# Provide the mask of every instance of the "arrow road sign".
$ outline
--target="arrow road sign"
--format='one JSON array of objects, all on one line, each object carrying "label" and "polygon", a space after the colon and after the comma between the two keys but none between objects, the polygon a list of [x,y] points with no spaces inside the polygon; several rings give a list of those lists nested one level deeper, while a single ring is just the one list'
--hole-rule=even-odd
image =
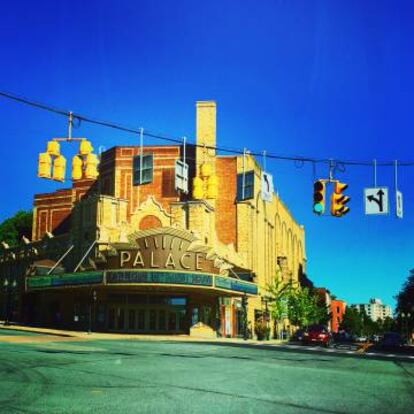
[{"label": "arrow road sign", "polygon": [[365,213],[367,215],[383,215],[389,213],[388,192],[388,187],[376,187],[374,188],[368,188],[364,189],[364,193]]},{"label": "arrow road sign", "polygon": [[401,219],[403,218],[403,196],[401,192],[397,190],[396,193],[396,216]]}]

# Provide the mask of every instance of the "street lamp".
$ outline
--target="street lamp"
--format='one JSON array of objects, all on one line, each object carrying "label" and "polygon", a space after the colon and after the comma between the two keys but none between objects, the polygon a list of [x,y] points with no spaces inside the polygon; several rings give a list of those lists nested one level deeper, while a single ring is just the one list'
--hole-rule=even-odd
[{"label": "street lamp", "polygon": [[91,334],[92,330],[92,305],[93,307],[95,316],[96,314],[96,308],[97,294],[96,290],[93,290],[91,297],[91,301],[89,305],[89,321],[88,334]]},{"label": "street lamp", "polygon": [[16,280],[14,279],[12,283],[10,284],[9,280],[5,277],[3,284],[3,286],[5,290],[5,316],[4,325],[10,325],[10,321],[12,314],[13,310],[12,291],[16,288],[17,284]]},{"label": "street lamp", "polygon": [[411,317],[411,316],[410,312],[405,313],[403,312],[401,313],[402,325],[402,330],[407,339],[407,341],[409,340],[408,335],[408,322]]}]

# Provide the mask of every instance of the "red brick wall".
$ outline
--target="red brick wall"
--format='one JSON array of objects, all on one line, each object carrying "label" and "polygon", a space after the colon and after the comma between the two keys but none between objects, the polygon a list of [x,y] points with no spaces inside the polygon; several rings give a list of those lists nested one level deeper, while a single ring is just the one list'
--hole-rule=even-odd
[{"label": "red brick wall", "polygon": [[232,243],[237,247],[237,211],[235,202],[237,194],[237,161],[236,157],[222,157],[216,159],[216,174],[218,178],[218,184],[219,188],[218,197],[216,201],[216,230],[218,239],[223,243],[228,244]]},{"label": "red brick wall", "polygon": [[33,218],[34,222],[32,237],[33,240],[38,240],[42,238],[47,231],[51,232],[55,235],[63,234],[68,232],[70,228],[70,215],[75,202],[79,201],[90,189],[94,184],[94,180],[82,180],[73,184],[73,188],[57,190],[55,193],[36,194],[34,198],[34,205],[36,208],[36,213]]},{"label": "red brick wall", "polygon": [[[104,154],[102,162],[101,174],[105,184],[105,188],[113,188],[112,195],[119,195],[120,197],[129,201],[128,210],[128,217],[132,214],[141,202],[145,201],[152,194],[156,199],[169,212],[169,203],[180,200],[180,194],[174,189],[175,181],[175,161],[180,158],[180,146],[149,146],[144,148],[144,154],[152,153],[154,156],[154,163],[153,182],[145,185],[137,186],[132,186],[133,166],[133,157],[139,155],[140,151],[140,147],[117,147]],[[115,175],[113,172],[114,165],[121,178],[115,182]]]}]

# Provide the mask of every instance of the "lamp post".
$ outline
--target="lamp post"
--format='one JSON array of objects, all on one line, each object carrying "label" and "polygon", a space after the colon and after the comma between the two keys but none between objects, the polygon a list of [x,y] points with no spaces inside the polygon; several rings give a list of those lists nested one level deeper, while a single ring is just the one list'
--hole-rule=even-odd
[{"label": "lamp post", "polygon": [[247,296],[245,293],[242,299],[243,318],[243,339],[246,340],[248,339],[248,335],[247,308]]},{"label": "lamp post", "polygon": [[96,314],[95,308],[96,308],[97,293],[96,290],[93,290],[91,297],[91,300],[89,304],[89,319],[88,334],[91,334],[92,330],[92,308],[93,306],[94,314]]},{"label": "lamp post", "polygon": [[10,325],[10,321],[12,314],[13,310],[12,291],[16,288],[17,284],[16,280],[14,279],[12,283],[10,284],[9,280],[5,277],[3,284],[3,286],[5,290],[5,316],[4,325]]},{"label": "lamp post", "polygon": [[402,325],[402,329],[403,333],[407,339],[407,341],[409,340],[408,335],[408,322],[411,316],[410,312],[405,313],[403,312],[401,313]]}]

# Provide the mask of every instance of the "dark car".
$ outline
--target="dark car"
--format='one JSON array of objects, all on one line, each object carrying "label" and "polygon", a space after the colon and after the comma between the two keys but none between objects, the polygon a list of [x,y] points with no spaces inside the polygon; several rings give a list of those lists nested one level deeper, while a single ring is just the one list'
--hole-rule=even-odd
[{"label": "dark car", "polygon": [[299,342],[303,341],[305,330],[303,329],[299,329],[294,332],[295,333],[291,336],[290,340],[293,341],[299,341]]},{"label": "dark car", "polygon": [[307,345],[311,344],[315,344],[322,345],[328,347],[333,344],[333,339],[332,335],[326,327],[319,325],[315,325],[309,327],[304,334],[303,339],[303,343]]},{"label": "dark car", "polygon": [[404,343],[400,334],[396,332],[385,332],[381,344],[382,348],[387,349],[398,348]]}]

